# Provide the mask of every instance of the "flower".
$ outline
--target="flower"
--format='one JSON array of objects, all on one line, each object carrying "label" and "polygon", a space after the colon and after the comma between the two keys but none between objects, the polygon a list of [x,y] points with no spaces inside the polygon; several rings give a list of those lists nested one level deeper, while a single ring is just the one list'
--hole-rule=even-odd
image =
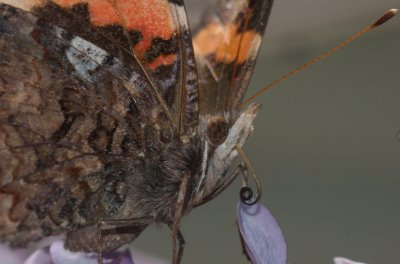
[{"label": "flower", "polygon": [[[1,263],[14,264],[97,264],[97,253],[72,252],[64,248],[64,240],[58,238],[49,245],[40,248],[33,252],[29,249],[12,249],[5,245],[0,245],[0,249]],[[130,251],[127,248],[126,250],[103,254],[103,264],[134,264]],[[139,252],[134,252],[136,263],[143,264],[166,264],[167,262],[151,257]]]},{"label": "flower", "polygon": [[0,244],[0,261],[1,263],[14,264],[19,264],[24,263],[25,259],[27,259],[30,254],[30,251],[26,249],[12,249],[5,245]]},{"label": "flower", "polygon": [[268,209],[259,202],[253,205],[247,205],[240,201],[238,205],[237,214],[237,220],[244,247],[244,249],[251,260],[253,264],[287,264],[287,246],[282,231],[277,222]]},{"label": "flower", "polygon": [[[283,233],[276,220],[267,208],[259,202],[253,205],[247,205],[240,201],[239,200],[237,212],[237,221],[245,252],[253,264],[287,264],[287,248]],[[334,257],[334,264],[366,264],[359,262],[355,262],[342,257]]]}]

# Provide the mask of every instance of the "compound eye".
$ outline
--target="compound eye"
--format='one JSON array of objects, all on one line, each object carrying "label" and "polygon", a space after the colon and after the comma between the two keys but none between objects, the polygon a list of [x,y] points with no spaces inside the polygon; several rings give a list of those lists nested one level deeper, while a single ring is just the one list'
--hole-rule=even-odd
[{"label": "compound eye", "polygon": [[210,145],[215,147],[218,146],[224,142],[228,134],[229,130],[229,126],[227,122],[224,117],[225,116],[219,115],[217,115],[212,117],[208,120],[207,133],[206,131],[207,141],[208,141]]}]

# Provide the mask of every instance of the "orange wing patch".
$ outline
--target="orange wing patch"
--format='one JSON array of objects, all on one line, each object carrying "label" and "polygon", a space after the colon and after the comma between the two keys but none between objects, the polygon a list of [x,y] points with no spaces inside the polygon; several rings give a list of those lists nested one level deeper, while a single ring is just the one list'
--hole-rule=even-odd
[{"label": "orange wing patch", "polygon": [[216,22],[212,22],[196,34],[193,40],[195,54],[199,54],[205,57],[214,54],[216,61],[228,64],[235,61],[239,64],[244,63],[245,61],[253,56],[253,51],[258,51],[258,46],[257,44],[261,42],[261,36],[256,31],[252,30],[244,32],[238,32],[238,25],[222,25]]},{"label": "orange wing patch", "polygon": [[136,30],[140,31],[143,37],[142,41],[135,46],[135,51],[140,55],[150,47],[152,39],[156,37],[167,39],[171,38],[176,29],[173,23],[173,19],[170,12],[168,1],[150,0],[55,0],[54,2],[63,7],[70,7],[79,3],[87,3],[89,7],[90,19],[91,23],[95,26],[100,26],[113,25],[115,24],[123,26],[126,30]]},{"label": "orange wing patch", "polygon": [[[110,25],[119,25],[129,31],[134,30],[139,31],[142,36],[141,41],[134,46],[135,53],[140,59],[151,46],[153,38],[160,38],[166,40],[170,39],[177,30],[173,15],[171,14],[170,5],[167,0],[53,0],[54,3],[65,8],[70,8],[78,4],[88,4],[88,9],[91,23],[93,26],[100,27]],[[0,0],[2,2],[29,11],[34,7],[47,4],[45,0]],[[176,57],[170,56],[161,56],[154,61],[150,67],[155,68],[160,65],[168,65],[172,63]]]},{"label": "orange wing patch", "polygon": [[156,58],[148,65],[150,69],[154,70],[158,68],[159,66],[164,65],[170,65],[176,60],[177,56],[176,54],[170,54],[168,55],[160,55]]}]

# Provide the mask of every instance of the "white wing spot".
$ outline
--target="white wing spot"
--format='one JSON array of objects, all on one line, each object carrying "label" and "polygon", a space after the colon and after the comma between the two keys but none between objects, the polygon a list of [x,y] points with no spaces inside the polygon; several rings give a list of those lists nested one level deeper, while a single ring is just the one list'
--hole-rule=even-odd
[{"label": "white wing spot", "polygon": [[90,80],[91,78],[91,74],[96,68],[100,66],[108,54],[107,52],[103,50],[91,43],[79,37],[75,37],[71,42],[71,47],[66,50],[66,54],[69,61],[73,66],[79,75],[84,78]]}]

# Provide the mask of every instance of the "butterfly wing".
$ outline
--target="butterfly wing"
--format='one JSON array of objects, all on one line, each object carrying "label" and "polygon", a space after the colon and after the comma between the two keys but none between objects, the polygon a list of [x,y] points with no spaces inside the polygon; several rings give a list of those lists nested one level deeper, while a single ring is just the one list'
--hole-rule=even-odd
[{"label": "butterfly wing", "polygon": [[153,0],[132,0],[128,1],[118,0],[56,0],[46,1],[40,5],[35,5],[31,10],[35,15],[45,18],[60,27],[87,40],[97,44],[112,55],[118,58],[125,64],[138,64],[142,70],[142,74],[150,84],[164,109],[164,113],[171,122],[176,133],[189,142],[196,131],[198,119],[198,97],[197,78],[191,39],[188,27],[183,1]]},{"label": "butterfly wing", "polygon": [[[161,151],[173,138],[178,136],[189,141],[197,124],[197,97],[196,74],[187,70],[194,66],[190,40],[182,4],[168,4],[174,30],[167,40],[150,29],[141,28],[150,21],[132,22],[136,28],[126,25],[127,17],[111,17],[112,23],[97,24],[92,8],[100,6],[101,1],[89,1],[85,3],[77,1],[9,1],[26,11],[2,4],[0,8],[0,47],[1,51],[0,76],[0,151],[2,159],[0,163],[0,239],[21,246],[33,240],[70,229],[69,221],[79,221],[83,224],[111,216],[122,204],[124,194],[117,194],[119,179],[128,173],[123,164],[138,161],[139,165],[146,159],[156,159]],[[76,211],[86,203],[90,208],[76,217]],[[162,72],[171,79],[157,78],[157,71]],[[112,6],[113,14],[124,8]],[[165,5],[169,1],[157,1],[153,4]],[[146,37],[151,40],[149,45],[142,42]],[[146,32],[140,37],[135,36],[136,32]],[[170,117],[179,114],[178,122]],[[115,2],[103,1],[106,5],[110,3],[119,4]],[[130,1],[137,4],[142,1]],[[147,49],[139,50],[144,45]],[[93,200],[90,206],[88,200]]]},{"label": "butterfly wing", "polygon": [[[0,103],[1,107],[0,124],[0,151],[1,155],[0,170],[0,186],[1,206],[0,237],[4,240],[11,240],[16,244],[22,244],[58,232],[57,228],[69,221],[73,212],[80,204],[109,183],[110,172],[105,169],[115,163],[120,164],[127,160],[131,161],[146,154],[149,137],[142,137],[144,130],[152,127],[144,118],[144,112],[138,109],[145,104],[151,104],[149,109],[158,107],[155,96],[151,96],[151,89],[135,70],[124,67],[120,62],[98,47],[24,11],[5,5],[0,5],[0,37],[1,61],[0,68],[1,84]],[[107,203],[99,205],[106,212]],[[146,101],[139,95],[146,94]]]},{"label": "butterfly wing", "polygon": [[272,5],[273,0],[219,0],[217,6],[212,7],[202,16],[203,20],[195,28],[193,43],[198,72],[199,81],[200,105],[200,114],[203,115],[228,112],[234,112],[239,109],[250,80]]}]

